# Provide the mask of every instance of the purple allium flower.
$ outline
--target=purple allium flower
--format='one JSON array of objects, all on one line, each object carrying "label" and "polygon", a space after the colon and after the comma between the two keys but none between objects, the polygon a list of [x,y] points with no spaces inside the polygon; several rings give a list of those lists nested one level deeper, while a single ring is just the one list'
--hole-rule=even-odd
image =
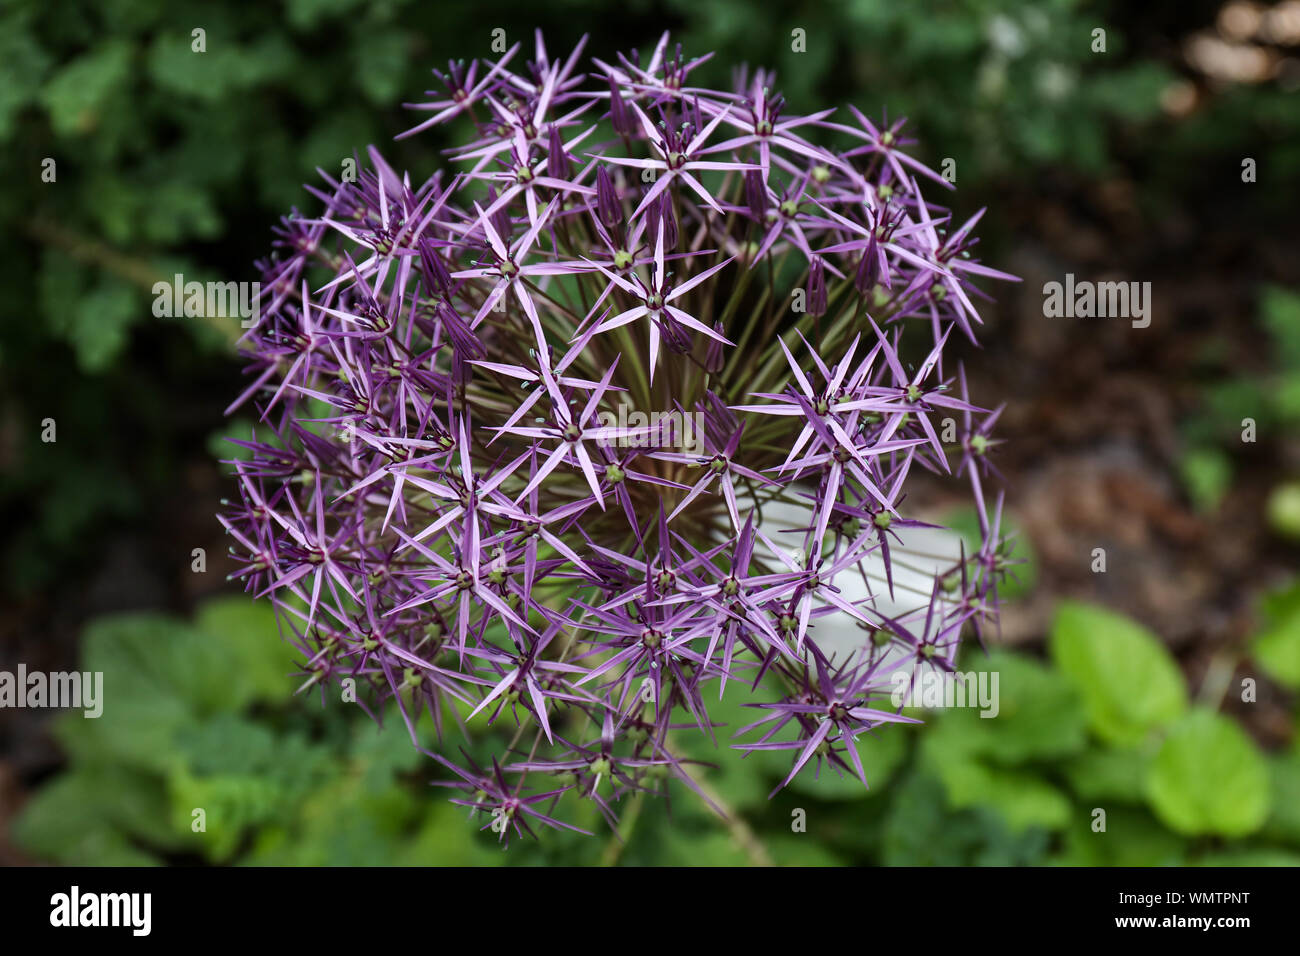
[{"label": "purple allium flower", "polygon": [[[728,91],[695,86],[689,75],[709,57],[688,59],[663,36],[647,59],[634,55],[578,73],[579,53],[551,60],[540,37],[523,73],[509,70],[516,48],[497,61],[452,64],[412,136],[434,125],[458,123],[451,175],[399,176],[373,147],[355,183],[325,179],[318,216],[285,218],[265,262],[262,319],[243,339],[251,383],[231,408],[251,403],[260,422],[235,468],[241,497],[222,514],[246,588],[273,601],[303,660],[304,687],[354,681],[361,705],[380,719],[395,706],[415,741],[426,714],[458,798],[504,839],[538,825],[562,827],[566,803],[591,799],[613,827],[620,798],[636,790],[666,795],[673,779],[704,797],[679,749],[683,732],[716,733],[709,706],[725,692],[751,694],[761,716],[731,746],[790,753],[789,779],[826,768],[869,780],[855,743],[861,735],[909,720],[880,696],[895,673],[951,668],[960,638],[996,622],[998,586],[1010,567],[1000,533],[1002,498],[986,504],[997,415],[971,403],[963,371],[944,368],[952,329],[974,340],[976,280],[1013,278],[973,259],[975,216],[954,231],[949,213],[923,197],[916,176],[949,185],[902,150],[901,121],[878,126],[852,108],[852,125],[831,122],[832,110],[793,116],[762,71]],[[983,535],[979,546],[918,567],[907,541],[933,525],[908,512],[907,479],[915,467],[969,489]],[[484,769],[444,738],[450,720],[468,735],[501,723],[511,739]],[[816,142],[833,134],[856,140],[846,153]]]}]

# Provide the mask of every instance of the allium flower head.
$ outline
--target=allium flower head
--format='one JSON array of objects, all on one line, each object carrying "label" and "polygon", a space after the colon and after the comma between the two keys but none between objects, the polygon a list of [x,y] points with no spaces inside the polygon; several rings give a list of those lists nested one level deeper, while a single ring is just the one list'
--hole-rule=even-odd
[{"label": "allium flower head", "polygon": [[[429,179],[395,172],[373,147],[357,179],[310,189],[322,208],[284,220],[264,272],[262,321],[243,340],[252,382],[234,406],[251,404],[259,424],[236,471],[242,498],[222,515],[246,588],[273,601],[303,658],[304,687],[355,682],[362,705],[379,718],[397,711],[416,740],[422,720],[436,728],[448,786],[502,836],[563,824],[565,801],[593,800],[613,826],[624,794],[667,791],[674,780],[703,795],[680,751],[683,735],[718,731],[709,708],[725,692],[750,694],[758,718],[725,745],[789,753],[789,775],[834,771],[870,781],[855,741],[906,719],[883,691],[899,669],[951,668],[959,638],[996,620],[996,584],[1007,572],[998,501],[986,505],[996,416],[971,403],[963,374],[944,358],[952,337],[975,339],[979,280],[1012,279],[974,259],[973,218],[960,227],[920,191],[948,185],[903,150],[902,121],[876,125],[854,108],[842,123],[828,110],[796,116],[762,72],[726,91],[696,86],[694,72],[708,57],[688,58],[664,36],[650,54],[580,65],[580,52],[553,60],[538,36],[533,54],[449,66],[409,136],[446,123],[465,135]],[[924,588],[898,581],[910,534],[925,524],[907,510],[907,477],[921,469],[970,491],[983,543],[943,561]],[[487,768],[470,760],[452,738],[487,721],[509,736]]]}]

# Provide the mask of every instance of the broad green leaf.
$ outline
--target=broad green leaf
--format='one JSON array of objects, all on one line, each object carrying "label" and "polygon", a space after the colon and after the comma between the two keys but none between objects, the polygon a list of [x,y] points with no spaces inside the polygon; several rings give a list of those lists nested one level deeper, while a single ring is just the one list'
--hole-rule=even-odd
[{"label": "broad green leaf", "polygon": [[69,315],[70,325],[65,334],[75,350],[79,366],[84,372],[93,373],[103,371],[113,363],[126,346],[131,325],[146,314],[144,298],[122,281],[109,278],[99,283],[79,302],[75,311]]},{"label": "broad green leaf", "polygon": [[194,632],[177,620],[156,614],[123,614],[101,618],[91,623],[83,634],[82,671],[103,673],[103,708],[100,718],[85,718],[76,712],[60,716],[55,734],[74,760],[96,763],[117,763],[163,773],[173,760],[175,734],[196,719],[190,698],[171,678],[174,656],[185,652],[183,646],[195,643]]},{"label": "broad green leaf", "polygon": [[362,0],[288,0],[287,6],[288,20],[291,25],[300,30],[313,28],[324,18],[339,18],[361,4]]},{"label": "broad green leaf", "polygon": [[1268,761],[1272,783],[1271,813],[1260,835],[1300,847],[1300,755],[1292,753],[1284,756],[1269,757]]},{"label": "broad green leaf", "polygon": [[240,668],[224,647],[189,624],[172,618],[149,614],[128,614],[103,618],[93,623],[84,640],[90,654],[105,658],[105,670],[114,669],[117,681],[146,682],[156,693],[170,695],[182,701],[195,713],[200,715],[237,709],[245,699]]},{"label": "broad green leaf", "polygon": [[[742,738],[733,737],[737,730],[759,718],[760,711],[743,705],[757,700],[746,685],[731,681],[721,701],[717,698],[717,684],[710,684],[704,692],[709,718],[715,725],[716,744],[698,731],[680,733],[678,742],[688,756],[711,766],[687,765],[692,778],[706,780],[729,806],[739,809],[765,804],[770,791],[788,773],[793,761],[793,751],[765,752],[747,752],[737,749],[735,745],[753,740],[752,734]],[[693,720],[683,708],[675,716],[680,723]],[[691,793],[685,800],[698,802],[698,797]],[[834,770],[823,769],[823,776],[834,775]],[[789,734],[779,734],[775,739],[789,739]],[[806,767],[803,773],[811,776],[812,768]],[[856,789],[863,791],[859,781]]]},{"label": "broad green leaf", "polygon": [[986,808],[955,810],[947,808],[943,784],[927,773],[913,771],[893,788],[889,815],[882,826],[883,837],[879,858],[881,863],[891,866],[960,865],[1033,865],[1041,862],[1046,850],[1046,832],[1036,826],[1015,834],[998,811]]},{"label": "broad green leaf", "polygon": [[1285,482],[1273,489],[1268,498],[1266,507],[1270,528],[1279,534],[1292,539],[1300,539],[1300,482]]},{"label": "broad green leaf", "polygon": [[412,743],[410,735],[403,721],[392,718],[381,729],[368,720],[356,722],[352,746],[352,759],[357,766],[363,783],[374,791],[390,785],[395,776],[429,766],[429,760]]},{"label": "broad green leaf", "polygon": [[240,846],[249,828],[281,819],[286,807],[284,788],[276,781],[260,774],[223,774],[198,778],[183,770],[177,770],[168,777],[167,787],[171,808],[171,822],[179,831],[192,827],[196,821],[195,810],[201,810],[204,829],[198,833],[206,855],[212,862],[227,862]]},{"label": "broad green leaf", "polygon": [[51,63],[51,58],[32,34],[27,22],[30,17],[9,15],[0,26],[0,141],[7,141],[14,126],[13,118],[36,97]]},{"label": "broad green leaf", "polygon": [[355,63],[354,71],[361,89],[374,104],[384,106],[400,95],[411,47],[411,35],[398,30],[369,30],[362,33],[353,52]]},{"label": "broad green leaf", "polygon": [[688,833],[675,828],[668,828],[664,834],[665,864],[672,866],[704,866],[711,867],[734,866],[746,866],[752,862],[743,848],[724,831],[717,830],[700,833]]},{"label": "broad green leaf", "polygon": [[234,41],[222,33],[209,29],[205,39],[206,51],[200,52],[193,50],[194,39],[190,33],[161,33],[156,36],[148,53],[147,62],[150,77],[157,86],[171,94],[211,103],[276,76],[291,64],[291,53],[279,37],[265,37],[250,45]]},{"label": "broad green leaf", "polygon": [[396,853],[390,861],[395,865],[418,866],[499,866],[509,862],[509,851],[504,852],[499,848],[486,846],[478,839],[479,835],[460,808],[442,799],[433,799],[418,830],[409,838],[400,841]]},{"label": "broad green leaf", "polygon": [[1211,867],[1300,867],[1300,854],[1278,848],[1263,847],[1240,849],[1208,854],[1191,861],[1191,865]]},{"label": "broad green leaf", "polygon": [[1268,675],[1292,690],[1300,690],[1300,579],[1285,589],[1267,595],[1262,602],[1263,629],[1254,637],[1251,646],[1252,655]]},{"label": "broad green leaf", "polygon": [[1140,804],[1145,800],[1145,780],[1151,757],[1141,750],[1095,749],[1067,761],[1062,768],[1075,794],[1083,800],[1105,801],[1114,800]]},{"label": "broad green leaf", "polygon": [[1171,728],[1147,775],[1147,796],[1157,816],[1174,831],[1189,835],[1214,834],[1238,838],[1259,829],[1269,814],[1271,799],[1271,782],[1266,762],[1246,733],[1231,719],[1207,710],[1194,709]]},{"label": "broad green leaf", "polygon": [[1300,368],[1300,294],[1293,290],[1278,285],[1269,285],[1264,288],[1260,302],[1261,318],[1271,334],[1277,350],[1277,357],[1290,368]]},{"label": "broad green leaf", "polygon": [[1176,662],[1155,636],[1131,619],[1096,606],[1066,600],[1058,608],[1050,636],[1051,658],[1081,693],[1092,729],[1106,741],[1124,746],[1138,743],[1152,730],[1169,724],[1183,714],[1187,707],[1187,692]]},{"label": "broad green leaf", "polygon": [[129,78],[133,48],[129,41],[121,39],[107,39],[65,65],[50,79],[41,95],[41,100],[49,112],[53,128],[60,136],[92,132],[98,124],[100,111],[105,101],[122,87]]},{"label": "broad green leaf", "polygon": [[1119,866],[1134,867],[1182,865],[1185,861],[1186,842],[1163,827],[1146,809],[1128,806],[1100,806],[1105,812],[1105,831],[1094,830],[1094,808],[1085,804],[1074,807],[1070,824],[1066,830],[1063,851],[1052,859],[1052,864],[1068,866]]},{"label": "broad green leaf", "polygon": [[935,726],[921,731],[922,747],[933,753],[982,758],[990,762],[1011,766],[1030,760],[1064,756],[1082,751],[1086,742],[1086,719],[1077,691],[1059,673],[1026,656],[999,650],[987,656],[969,654],[964,673],[987,674],[985,688],[991,698],[989,706],[973,707],[921,714]]},{"label": "broad green leaf", "polygon": [[[152,792],[138,777],[100,768],[95,770],[66,773],[42,788],[28,801],[13,824],[13,839],[24,850],[46,861],[67,865],[149,866],[157,861],[132,845],[120,823],[140,823],[142,815],[161,812],[163,808],[157,789]],[[151,828],[136,827],[156,838],[158,834]]]},{"label": "broad green leaf", "polygon": [[833,846],[829,846],[810,833],[799,834],[793,833],[785,833],[775,836],[764,836],[762,842],[774,863],[780,866],[826,867],[844,865],[844,860],[833,852]]},{"label": "broad green leaf", "polygon": [[291,675],[298,669],[294,659],[300,656],[293,646],[282,640],[270,603],[237,596],[210,600],[200,607],[195,622],[196,627],[225,649],[240,676],[231,698],[232,707],[241,707],[250,702],[283,703],[297,686]]},{"label": "broad green leaf", "polygon": [[995,810],[1013,832],[1021,833],[1031,827],[1059,829],[1068,822],[1071,810],[1069,801],[1065,794],[1035,774],[990,767],[973,760],[950,759],[945,761],[929,761],[926,766],[942,781],[947,794],[949,805],[954,808],[983,807]]}]

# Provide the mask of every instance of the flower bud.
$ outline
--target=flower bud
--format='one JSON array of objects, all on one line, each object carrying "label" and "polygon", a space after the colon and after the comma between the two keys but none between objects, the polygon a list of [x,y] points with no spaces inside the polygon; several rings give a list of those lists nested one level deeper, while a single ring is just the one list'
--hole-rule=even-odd
[{"label": "flower bud", "polygon": [[609,230],[616,230],[622,223],[622,210],[612,178],[604,167],[600,167],[597,171],[597,203],[600,220]]},{"label": "flower bud", "polygon": [[[725,356],[723,343],[717,339],[709,338],[704,363],[705,370],[711,374],[719,374],[725,366]],[[716,319],[712,327],[719,336],[724,336],[722,322]]]},{"label": "flower bud", "polygon": [[648,214],[648,220],[649,232],[652,237],[657,237],[660,221],[663,221],[664,241],[665,249],[675,249],[678,241],[678,234],[677,225],[673,211],[672,199],[665,190],[657,202],[651,204]]},{"label": "flower bud", "polygon": [[550,129],[548,147],[547,170],[548,176],[554,179],[567,179],[571,176],[572,167],[571,160],[564,147],[563,140],[558,126],[552,125]]},{"label": "flower bud", "polygon": [[875,286],[879,277],[879,257],[876,238],[872,235],[867,245],[865,252],[855,275],[854,283],[855,287],[860,294],[865,295],[871,291]]},{"label": "flower bud", "polygon": [[427,238],[422,237],[416,242],[422,269],[429,292],[445,296],[450,295],[452,282],[449,270],[442,258],[436,251],[431,241]]},{"label": "flower bud", "polygon": [[609,81],[610,93],[610,119],[615,132],[624,136],[632,135],[636,130],[629,110],[623,100],[619,89],[612,76]]},{"label": "flower bud", "polygon": [[815,316],[825,315],[828,307],[828,298],[824,272],[824,264],[821,258],[813,257],[810,267],[808,289],[808,313]]},{"label": "flower bud", "polygon": [[764,220],[769,204],[765,184],[760,170],[752,169],[745,172],[745,192],[747,204],[750,212],[760,223]]}]

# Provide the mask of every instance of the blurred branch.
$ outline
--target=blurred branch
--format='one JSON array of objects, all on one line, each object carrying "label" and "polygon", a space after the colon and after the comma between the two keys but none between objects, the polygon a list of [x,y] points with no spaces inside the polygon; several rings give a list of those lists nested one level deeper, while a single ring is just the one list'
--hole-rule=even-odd
[{"label": "blurred branch", "polygon": [[[160,282],[171,284],[172,279],[161,274],[147,261],[124,254],[99,239],[82,235],[41,217],[27,221],[26,231],[32,238],[43,244],[59,250],[77,262],[100,269],[152,294],[156,284]],[[227,348],[233,349],[238,336],[223,324],[220,317],[205,315],[200,317],[219,332]]]}]

